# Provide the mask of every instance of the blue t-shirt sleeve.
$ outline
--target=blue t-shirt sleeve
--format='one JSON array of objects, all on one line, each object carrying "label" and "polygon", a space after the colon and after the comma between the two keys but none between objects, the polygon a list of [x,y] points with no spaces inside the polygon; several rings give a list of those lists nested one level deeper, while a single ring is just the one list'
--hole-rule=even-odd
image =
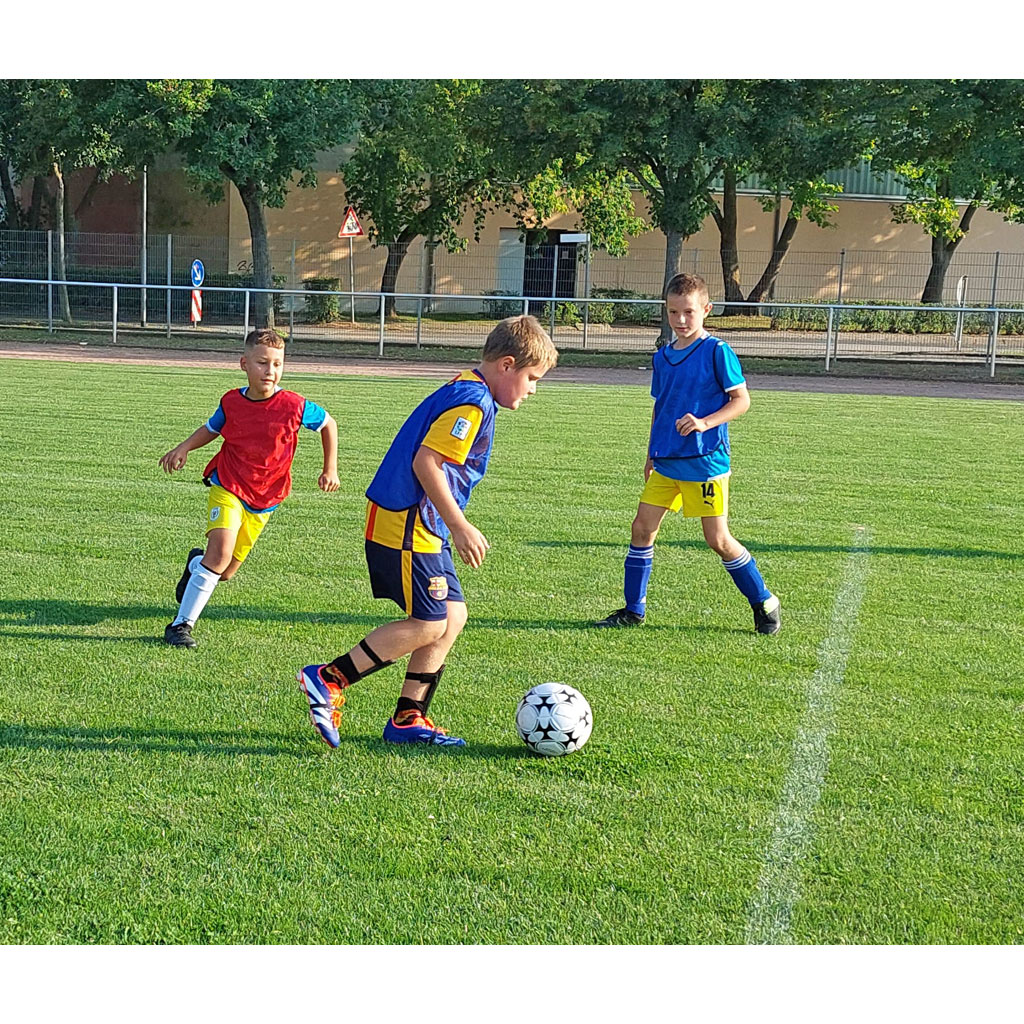
[{"label": "blue t-shirt sleeve", "polygon": [[652,365],[651,394],[652,398],[657,398],[658,394],[659,364],[658,354],[660,350],[656,349],[652,356]]},{"label": "blue t-shirt sleeve", "polygon": [[214,414],[210,417],[206,424],[207,429],[214,433],[220,434],[226,421],[226,417],[222,405],[218,405],[218,407]]},{"label": "blue t-shirt sleeve", "polygon": [[723,389],[727,391],[746,383],[739,360],[735,353],[726,342],[720,341],[716,347],[714,355],[716,373]]},{"label": "blue t-shirt sleeve", "polygon": [[302,421],[302,426],[314,431],[319,431],[323,426],[327,418],[327,414],[326,410],[308,399],[304,399],[304,407]]}]

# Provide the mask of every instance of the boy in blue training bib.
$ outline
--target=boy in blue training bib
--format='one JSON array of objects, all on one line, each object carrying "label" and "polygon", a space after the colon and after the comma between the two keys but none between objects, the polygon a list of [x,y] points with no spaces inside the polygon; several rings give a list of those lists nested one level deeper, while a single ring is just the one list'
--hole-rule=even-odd
[{"label": "boy in blue training bib", "polygon": [[727,343],[708,334],[703,324],[712,307],[705,281],[699,276],[679,273],[669,283],[666,290],[667,319],[674,332],[673,342],[654,352],[651,394],[654,401],[648,456],[644,471],[646,482],[632,526],[631,541],[625,562],[625,605],[593,625],[600,627],[636,626],[645,622],[647,588],[652,568],[654,543],[666,511],[682,511],[685,518],[701,518],[704,537],[752,608],[756,632],[772,635],[780,630],[780,600],[767,589],[753,557],[728,529],[728,502],[730,469],[729,422],[748,410],[751,401],[738,359]]}]

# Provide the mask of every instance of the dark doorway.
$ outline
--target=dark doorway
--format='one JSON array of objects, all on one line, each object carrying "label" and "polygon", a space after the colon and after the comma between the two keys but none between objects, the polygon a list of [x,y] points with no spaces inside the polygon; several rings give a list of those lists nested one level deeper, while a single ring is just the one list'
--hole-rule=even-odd
[{"label": "dark doorway", "polygon": [[577,243],[563,243],[559,241],[562,232],[550,230],[546,232],[528,231],[525,238],[526,246],[524,268],[523,295],[544,297],[536,301],[530,301],[530,312],[536,316],[542,312],[546,299],[551,296],[553,284],[556,298],[570,299],[576,296]]}]

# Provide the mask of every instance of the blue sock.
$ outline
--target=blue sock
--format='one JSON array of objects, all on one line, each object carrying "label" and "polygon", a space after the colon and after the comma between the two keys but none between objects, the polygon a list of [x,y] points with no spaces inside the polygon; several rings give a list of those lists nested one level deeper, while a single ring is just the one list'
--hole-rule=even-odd
[{"label": "blue sock", "polygon": [[636,548],[631,543],[625,561],[625,578],[624,589],[626,609],[639,615],[645,615],[647,586],[651,574],[653,557],[653,545],[645,548]]},{"label": "blue sock", "polygon": [[733,560],[727,561],[723,559],[722,565],[729,573],[737,587],[753,606],[761,603],[768,599],[771,595],[765,584],[752,555],[745,548],[742,554]]}]

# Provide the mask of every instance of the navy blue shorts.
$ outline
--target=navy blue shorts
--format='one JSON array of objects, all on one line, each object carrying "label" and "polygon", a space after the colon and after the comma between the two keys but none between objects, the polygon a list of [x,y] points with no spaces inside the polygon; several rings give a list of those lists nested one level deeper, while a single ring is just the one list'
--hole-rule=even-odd
[{"label": "navy blue shorts", "polygon": [[373,596],[382,599],[392,599],[409,617],[426,621],[439,621],[447,618],[447,601],[465,601],[455,569],[449,540],[445,540],[439,553],[429,553],[391,548],[370,540],[365,540],[365,549]]}]

